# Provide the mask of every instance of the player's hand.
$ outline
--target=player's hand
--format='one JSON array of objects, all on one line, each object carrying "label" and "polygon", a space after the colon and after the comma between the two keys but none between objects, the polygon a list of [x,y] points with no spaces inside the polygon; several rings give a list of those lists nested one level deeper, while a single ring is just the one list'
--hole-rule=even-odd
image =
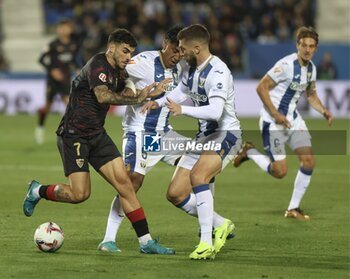
[{"label": "player's hand", "polygon": [[151,111],[149,110],[153,110],[159,108],[159,104],[157,102],[153,101],[148,101],[148,102],[144,104],[141,108],[141,113],[145,113]]},{"label": "player's hand", "polygon": [[333,121],[333,117],[331,112],[326,109],[323,113],[324,118],[327,120],[329,126],[331,126]]},{"label": "player's hand", "polygon": [[275,120],[275,123],[278,124],[282,125],[286,128],[290,129],[291,127],[291,125],[287,118],[287,117],[282,114],[278,112],[273,115],[273,116]]},{"label": "player's hand", "polygon": [[137,90],[137,99],[138,103],[142,103],[145,99],[149,97],[149,94],[152,89],[155,88],[156,84],[155,82],[143,88],[141,91]]},{"label": "player's hand", "polygon": [[61,70],[57,68],[53,68],[55,69],[52,69],[50,73],[52,77],[55,81],[62,81],[64,80],[64,76]]},{"label": "player's hand", "polygon": [[165,92],[166,89],[168,85],[172,80],[172,78],[165,78],[165,79],[159,82],[153,91],[152,90],[148,96],[149,97],[154,97],[158,96],[164,92]]},{"label": "player's hand", "polygon": [[182,113],[181,105],[180,105],[168,98],[167,97],[167,102],[165,103],[168,108],[173,115],[176,116],[181,115]]}]

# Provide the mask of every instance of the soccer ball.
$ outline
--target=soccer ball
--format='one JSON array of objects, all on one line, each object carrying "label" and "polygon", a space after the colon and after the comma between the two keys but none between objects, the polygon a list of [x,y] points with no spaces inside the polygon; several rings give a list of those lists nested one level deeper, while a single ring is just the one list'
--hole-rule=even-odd
[{"label": "soccer ball", "polygon": [[47,222],[40,225],[39,226],[36,230],[34,234],[34,241],[36,245],[41,251],[46,252],[54,252],[61,248],[63,244],[64,240],[64,234],[62,229],[56,223],[52,222]]}]

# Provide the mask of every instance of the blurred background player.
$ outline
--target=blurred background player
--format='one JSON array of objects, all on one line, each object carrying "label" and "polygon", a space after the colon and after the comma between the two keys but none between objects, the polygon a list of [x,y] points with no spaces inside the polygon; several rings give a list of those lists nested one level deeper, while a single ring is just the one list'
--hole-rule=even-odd
[{"label": "blurred background player", "polygon": [[[176,189],[186,189],[187,185],[191,185],[194,193],[191,203],[197,215],[201,231],[200,243],[189,256],[190,259],[198,260],[205,259],[213,259],[225,244],[228,234],[232,232],[235,226],[232,221],[219,216],[215,216],[213,194],[209,187],[210,180],[222,171],[241,147],[241,136],[240,123],[236,116],[234,104],[233,77],[226,64],[217,57],[211,54],[209,48],[210,34],[203,25],[195,24],[187,27],[180,31],[178,36],[181,53],[190,67],[183,75],[181,83],[167,96],[157,100],[149,102],[144,105],[145,110],[158,108],[166,105],[175,117],[181,114],[198,119],[199,130],[196,135],[196,146],[208,144],[218,145],[219,149],[201,150],[189,150],[180,159],[169,187]],[[189,98],[193,101],[193,106],[178,105]],[[214,242],[212,238],[212,229],[214,225]]]},{"label": "blurred background player", "polygon": [[283,178],[287,173],[287,162],[285,152],[285,143],[289,146],[298,157],[300,166],[294,184],[294,190],[288,207],[285,213],[285,218],[293,218],[306,221],[311,218],[301,211],[299,205],[310,183],[313,170],[315,165],[315,161],[311,145],[311,137],[304,121],[296,108],[297,103],[302,93],[306,92],[309,104],[317,111],[323,115],[328,122],[329,127],[332,123],[332,115],[321,102],[317,95],[315,81],[316,83],[316,68],[311,60],[317,49],[319,39],[317,33],[313,28],[302,27],[297,30],[297,53],[290,54],[277,62],[267,73],[261,80],[257,88],[258,94],[264,105],[261,112],[260,123],[260,129],[262,133],[263,143],[265,151],[269,157],[264,156],[255,149],[253,143],[247,142],[234,161],[234,166],[239,167],[241,163],[251,158],[260,168],[274,177],[279,178]]},{"label": "blurred background player", "polygon": [[333,80],[337,79],[337,69],[335,64],[332,59],[332,54],[329,52],[325,52],[322,59],[317,66],[317,79],[322,80]]},{"label": "blurred background player", "polygon": [[35,139],[38,144],[42,144],[44,141],[44,127],[45,121],[50,110],[55,96],[58,94],[61,98],[64,104],[67,105],[69,100],[69,95],[71,79],[71,76],[74,70],[78,70],[81,66],[78,61],[79,47],[77,41],[72,39],[72,35],[74,31],[74,27],[72,22],[68,20],[61,20],[57,26],[57,37],[46,47],[44,49],[39,59],[39,61],[45,68],[47,72],[46,98],[44,107],[38,110],[38,125],[35,130]]},{"label": "blurred background player", "polygon": [[[175,150],[156,152],[145,152],[143,149],[143,134],[160,135],[163,141],[168,140],[178,143],[186,143],[189,139],[172,130],[169,120],[169,110],[166,106],[151,111],[147,114],[141,112],[141,105],[128,105],[123,120],[124,135],[123,146],[123,152],[124,162],[127,168],[131,180],[136,192],[141,187],[145,176],[160,161],[172,166],[176,165],[182,154],[179,150]],[[159,96],[152,98],[154,100],[158,99],[173,90],[181,80],[181,76],[183,69],[188,67],[183,63],[179,62],[181,57],[178,45],[177,33],[183,28],[179,26],[175,26],[167,31],[163,43],[162,51],[148,51],[142,52],[133,58],[131,63],[126,67],[129,77],[135,84],[136,88],[142,88],[150,84],[170,78],[172,81],[168,84],[165,92]],[[121,223],[125,216],[117,195],[112,202],[108,219],[106,231],[103,241],[99,244],[98,249],[102,251],[113,252],[120,252],[116,242],[116,235],[119,229]],[[182,185],[187,187],[169,187],[167,194],[168,200],[191,216],[197,216],[195,205],[195,199],[190,185]],[[222,226],[224,218],[215,213],[216,222],[214,227]],[[215,182],[211,182],[212,190]],[[234,237],[231,233],[229,237]]]},{"label": "blurred background player", "polygon": [[106,52],[97,54],[89,60],[72,83],[69,104],[57,130],[57,143],[63,163],[65,176],[69,179],[69,184],[61,183],[57,184],[43,185],[34,180],[30,183],[23,205],[24,214],[29,217],[33,214],[36,205],[43,197],[47,200],[75,204],[83,202],[89,198],[91,190],[91,180],[89,170],[89,163],[120,194],[124,211],[132,224],[139,240],[141,253],[154,254],[175,254],[173,249],[162,247],[157,241],[152,239],[150,235],[146,218],[143,210],[137,198],[118,149],[107,133],[104,127],[105,119],[111,104],[134,104],[143,102],[147,96],[156,96],[164,91],[165,87],[160,81],[154,91],[150,92],[155,86],[155,82],[147,86],[137,94],[125,86],[125,69],[137,45],[135,37],[127,29],[116,29],[109,36]]}]

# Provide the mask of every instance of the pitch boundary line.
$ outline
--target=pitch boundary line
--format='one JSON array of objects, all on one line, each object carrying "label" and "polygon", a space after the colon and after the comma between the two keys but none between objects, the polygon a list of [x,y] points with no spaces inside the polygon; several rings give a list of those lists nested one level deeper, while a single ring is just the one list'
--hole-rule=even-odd
[{"label": "pitch boundary line", "polygon": [[[63,166],[59,165],[50,166],[38,165],[1,165],[0,163],[0,171],[40,171],[59,172],[63,172]],[[344,169],[336,169],[338,170],[330,169],[320,169],[316,168],[315,171],[318,172],[328,174],[348,174],[349,172],[348,170]],[[171,167],[164,164],[160,164],[156,168],[151,170],[151,172],[157,172],[164,171],[163,169],[168,167],[171,171]],[[252,172],[257,173],[261,173],[262,171],[256,167],[257,168],[251,169],[249,170],[250,174]],[[225,168],[225,171],[230,170],[230,166],[229,166]]]}]

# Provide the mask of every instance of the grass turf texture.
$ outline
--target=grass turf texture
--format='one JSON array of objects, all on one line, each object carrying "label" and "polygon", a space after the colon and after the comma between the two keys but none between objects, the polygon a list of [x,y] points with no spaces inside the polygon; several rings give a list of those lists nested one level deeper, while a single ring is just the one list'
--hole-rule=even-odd
[{"label": "grass turf texture", "polygon": [[[198,224],[195,218],[190,217],[165,200],[167,186],[174,169],[161,163],[147,176],[139,196],[145,210],[153,237],[160,236],[162,244],[176,249],[176,256],[140,255],[135,233],[126,219],[118,235],[118,244],[123,253],[115,255],[99,252],[96,248],[103,237],[109,208],[115,192],[91,167],[92,185],[92,195],[85,203],[72,205],[40,201],[32,217],[28,218],[23,215],[22,204],[29,180],[36,179],[44,183],[66,182],[56,145],[54,132],[60,119],[59,115],[50,115],[47,124],[45,145],[38,146],[34,143],[33,134],[37,117],[27,115],[9,116],[1,115],[0,120],[1,133],[0,180],[1,187],[0,204],[0,278],[136,278],[140,279],[159,278],[297,278],[349,278],[349,224],[350,216],[349,193],[349,156],[316,156],[317,165],[310,186],[301,206],[311,217],[311,222],[300,222],[283,218],[283,214],[289,202],[298,165],[295,156],[288,157],[289,173],[283,180],[277,180],[265,174],[252,162],[247,162],[238,169],[228,166],[216,181],[215,210],[234,221],[237,227],[236,238],[229,241],[213,261],[189,261],[188,256],[198,242]],[[51,254],[40,252],[33,243],[33,235],[37,226],[47,221],[54,221],[62,227],[65,233],[65,243],[59,252]],[[107,129],[121,150],[121,118],[109,117],[106,124]],[[197,127],[195,123],[187,118],[175,118],[174,127],[180,129]],[[327,129],[324,120],[306,120],[310,129]],[[243,129],[256,129],[258,119],[246,119],[241,121]],[[336,120],[333,129],[349,129],[349,120]]]}]

